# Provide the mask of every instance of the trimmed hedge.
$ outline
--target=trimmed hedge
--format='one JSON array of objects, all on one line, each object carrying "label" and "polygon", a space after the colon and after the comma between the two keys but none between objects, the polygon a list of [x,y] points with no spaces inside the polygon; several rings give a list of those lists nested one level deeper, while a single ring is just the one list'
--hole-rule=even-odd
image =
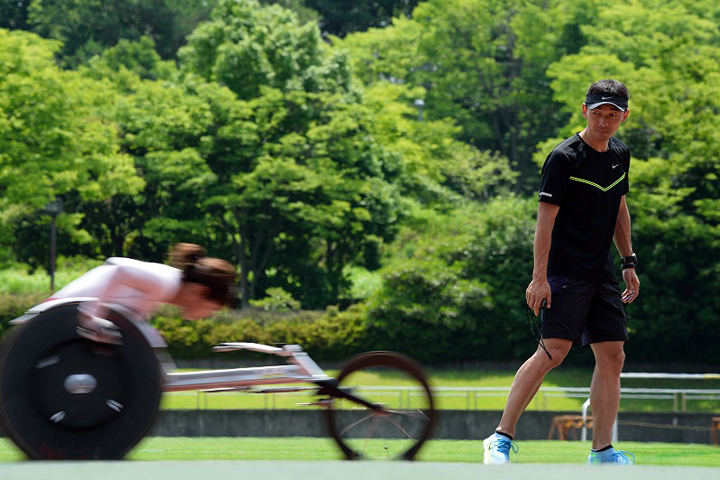
[{"label": "trimmed hedge", "polygon": [[9,322],[14,319],[24,314],[29,308],[43,301],[47,298],[47,293],[24,293],[22,294],[0,294],[0,337],[4,336],[6,332],[10,327]]},{"label": "trimmed hedge", "polygon": [[[212,347],[222,342],[239,341],[269,344],[298,344],[313,357],[327,361],[342,360],[354,354],[368,350],[364,322],[364,306],[356,305],[341,313],[336,307],[330,307],[324,311],[307,311],[273,312],[253,308],[243,311],[227,310],[211,319],[196,321],[182,320],[178,308],[162,307],[150,321],[166,339],[171,356],[175,359],[189,360],[207,358],[214,355]],[[0,294],[0,335],[4,335],[9,327],[9,321],[20,316],[29,308],[45,299],[45,294]],[[253,354],[227,353],[222,358],[253,358]]]},{"label": "trimmed hedge", "polygon": [[[346,311],[340,312],[335,308],[329,308],[325,311],[267,312],[262,310],[226,311],[211,319],[195,321],[182,320],[173,309],[165,308],[150,321],[163,335],[168,343],[169,352],[174,359],[199,359],[213,357],[212,347],[223,342],[238,341],[268,344],[298,344],[313,357],[325,360],[342,360],[354,354],[367,350],[364,320],[364,307],[355,305]],[[236,353],[229,353],[222,356],[246,358],[253,355]]]}]

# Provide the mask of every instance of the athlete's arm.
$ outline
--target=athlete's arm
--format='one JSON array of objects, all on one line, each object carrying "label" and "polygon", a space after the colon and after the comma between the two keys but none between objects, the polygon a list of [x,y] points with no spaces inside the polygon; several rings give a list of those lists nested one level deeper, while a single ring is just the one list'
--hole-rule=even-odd
[{"label": "athlete's arm", "polygon": [[543,301],[546,300],[547,304],[547,308],[551,308],[551,292],[547,277],[547,271],[550,249],[552,241],[552,233],[556,217],[561,207],[542,201],[538,203],[538,216],[533,246],[534,260],[533,275],[530,283],[526,290],[526,300],[529,307],[538,315]]},{"label": "athlete's arm", "polygon": [[[617,249],[621,256],[627,257],[632,255],[633,251],[631,237],[631,220],[625,197],[623,194],[618,213],[614,234],[614,241]],[[623,270],[622,275],[627,287],[621,296],[624,303],[631,303],[639,296],[640,282],[635,268],[628,268]]]},{"label": "athlete's arm", "polygon": [[136,292],[133,296],[139,296],[146,299],[159,299],[165,287],[162,276],[153,271],[152,264],[126,259],[117,259],[125,263],[116,264],[112,262],[116,259],[110,258],[106,265],[109,271],[104,277],[97,296],[97,301],[84,303],[80,308],[81,313],[93,317],[103,317],[106,313],[102,304],[116,298],[119,293],[128,288]]}]

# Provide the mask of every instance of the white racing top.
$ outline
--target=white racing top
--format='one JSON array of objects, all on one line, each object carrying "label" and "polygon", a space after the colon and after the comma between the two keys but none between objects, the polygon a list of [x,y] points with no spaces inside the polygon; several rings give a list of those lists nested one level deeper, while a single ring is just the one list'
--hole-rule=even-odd
[{"label": "white racing top", "polygon": [[182,283],[182,273],[179,269],[158,263],[144,262],[128,258],[110,257],[104,264],[89,271],[51,296],[48,301],[69,298],[90,297],[81,306],[83,312],[94,317],[103,317],[104,312],[101,304],[118,304],[135,312],[140,318],[145,319],[162,304],[167,303],[177,295]]}]

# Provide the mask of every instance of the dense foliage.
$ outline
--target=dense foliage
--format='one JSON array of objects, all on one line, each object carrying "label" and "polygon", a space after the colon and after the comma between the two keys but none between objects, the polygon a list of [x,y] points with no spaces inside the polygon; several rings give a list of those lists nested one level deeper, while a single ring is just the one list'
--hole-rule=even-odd
[{"label": "dense foliage", "polygon": [[[304,320],[277,336],[271,323],[217,322],[218,333],[264,341],[300,341],[321,345],[328,329],[347,339],[317,351],[341,357],[358,347],[402,349],[430,362],[526,356],[535,347],[526,325],[523,295],[531,271],[536,187],[540,165],[553,145],[584,127],[580,108],[587,85],[600,78],[619,78],[631,91],[631,114],[618,136],[632,147],[630,206],[635,248],[640,258],[641,298],[628,308],[631,332],[629,356],[637,360],[715,362],[710,353],[720,340],[720,190],[720,138],[715,119],[720,103],[720,6],[708,0],[513,0],[501,3],[484,0],[391,0],[338,2],[313,0],[193,0],[115,1],[0,0],[0,265],[5,268],[42,268],[49,258],[47,203],[59,196],[66,208],[58,218],[58,252],[97,260],[117,254],[162,262],[169,246],[179,240],[199,243],[238,266],[241,305],[272,310],[354,305],[351,312]],[[173,341],[188,345],[175,353],[194,356],[214,338],[208,322],[189,325],[164,318]]]}]

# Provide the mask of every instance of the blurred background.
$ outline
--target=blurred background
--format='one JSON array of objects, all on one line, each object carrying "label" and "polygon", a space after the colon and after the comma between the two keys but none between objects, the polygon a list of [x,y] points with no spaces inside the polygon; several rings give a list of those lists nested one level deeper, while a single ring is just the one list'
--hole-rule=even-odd
[{"label": "blurred background", "polygon": [[[331,368],[351,354],[386,348],[407,353],[427,365],[447,409],[502,410],[505,393],[482,388],[509,387],[515,368],[537,348],[526,318],[524,291],[530,279],[539,169],[546,155],[562,139],[584,128],[581,106],[588,85],[601,78],[616,78],[629,86],[631,114],[617,135],[632,149],[629,202],[643,294],[629,307],[628,371],[717,372],[720,337],[720,135],[720,4],[710,0],[429,0],[264,0],[0,0],[0,335],[10,320],[111,255],[163,262],[172,243],[193,242],[236,264],[239,274],[237,307],[202,322],[184,322],[172,308],[162,309],[151,321],[166,336],[173,358],[184,368],[215,366],[211,346],[228,340],[299,343],[316,359]],[[696,412],[709,418],[686,428],[707,438],[710,414],[718,411],[718,379],[627,379],[626,388],[656,388],[651,397],[626,395],[620,409],[638,412]],[[576,349],[561,368],[551,373],[545,385],[566,390],[542,392],[531,409],[580,412],[590,382],[592,357],[588,349]],[[244,403],[195,393],[166,399],[166,408],[271,408],[266,399]]]}]

